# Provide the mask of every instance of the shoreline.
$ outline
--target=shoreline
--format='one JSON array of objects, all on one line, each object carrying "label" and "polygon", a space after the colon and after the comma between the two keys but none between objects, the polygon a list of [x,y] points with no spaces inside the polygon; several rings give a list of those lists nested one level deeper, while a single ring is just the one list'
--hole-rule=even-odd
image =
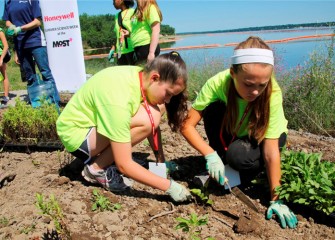
[{"label": "shoreline", "polygon": [[[302,41],[306,41],[314,39],[320,39],[330,37],[335,37],[335,33],[331,33],[333,34],[324,34],[308,35],[281,39],[267,40],[264,42],[272,44],[283,43]],[[203,49],[215,48],[226,47],[230,47],[235,46],[239,43],[234,42],[233,43],[219,44],[209,44],[190,46],[173,47],[165,48],[161,48],[161,51],[174,51],[182,50]],[[86,55],[84,56],[84,60],[94,59],[99,58],[103,58],[108,56],[108,54],[95,54],[93,55]],[[183,38],[178,38],[172,37],[174,38],[170,38],[163,40],[165,41],[160,41],[160,43],[177,41],[182,39]]]}]

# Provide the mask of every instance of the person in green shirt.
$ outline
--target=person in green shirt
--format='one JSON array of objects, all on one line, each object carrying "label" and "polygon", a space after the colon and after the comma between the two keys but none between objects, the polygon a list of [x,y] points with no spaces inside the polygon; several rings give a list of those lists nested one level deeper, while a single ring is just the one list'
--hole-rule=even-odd
[{"label": "person in green shirt", "polygon": [[0,28],[0,75],[0,83],[1,81],[3,82],[4,94],[3,98],[1,100],[0,108],[2,107],[6,107],[7,103],[9,100],[9,81],[7,71],[7,63],[11,58],[11,56],[9,52],[9,48],[7,40],[4,32],[2,28]]},{"label": "person in green shirt", "polygon": [[[118,14],[115,15],[115,24],[114,31],[116,35],[116,48],[114,49],[117,56],[117,65],[135,65],[134,56],[134,50],[132,42],[129,36],[131,29],[131,25],[130,21],[131,17],[134,13],[134,9],[132,8],[134,5],[134,0],[113,0],[113,4],[115,8],[121,10]],[[109,56],[111,55],[112,49],[111,50]],[[108,58],[111,59],[113,58]]]},{"label": "person in green shirt", "polygon": [[135,64],[137,65],[152,61],[154,58],[160,54],[159,38],[160,30],[160,26],[163,19],[162,14],[155,0],[136,0],[137,6],[133,15],[131,18],[131,30],[130,37],[134,47],[135,53]]},{"label": "person in green shirt", "polygon": [[186,201],[191,197],[190,193],[183,185],[156,175],[132,160],[132,147],[146,138],[152,143],[155,152],[162,152],[162,146],[157,141],[157,130],[161,117],[159,105],[165,105],[169,124],[173,131],[177,131],[186,116],[187,106],[186,88],[187,80],[186,64],[177,52],[170,52],[157,57],[143,68],[136,66],[118,66],[106,68],[92,76],[73,96],[60,115],[56,123],[58,135],[67,150],[86,164],[82,173],[83,177],[89,182],[101,184],[105,189],[115,192],[128,189],[119,172],[132,179],[147,185],[164,191],[176,201]]},{"label": "person in green shirt", "polygon": [[[206,158],[206,167],[210,176],[216,180],[220,185],[224,185],[226,181],[224,163],[240,172],[242,183],[250,180],[265,167],[268,177],[271,195],[271,199],[267,214],[269,220],[274,212],[280,218],[281,226],[295,228],[297,224],[297,218],[275,193],[275,188],[280,186],[281,173],[280,164],[280,151],[286,142],[287,131],[287,121],[284,115],[282,103],[282,93],[274,77],[274,60],[273,53],[268,45],[258,37],[249,37],[248,39],[238,44],[231,59],[231,67],[209,79],[202,88],[193,104],[183,125],[181,132],[188,142]],[[204,140],[195,128],[201,119],[203,119],[205,131],[208,138],[209,144]]]}]

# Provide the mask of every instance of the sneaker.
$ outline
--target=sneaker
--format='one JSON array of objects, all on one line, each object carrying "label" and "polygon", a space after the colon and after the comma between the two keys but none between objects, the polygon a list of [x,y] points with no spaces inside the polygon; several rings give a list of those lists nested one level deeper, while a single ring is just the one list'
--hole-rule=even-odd
[{"label": "sneaker", "polygon": [[86,181],[93,183],[98,183],[104,187],[107,190],[114,192],[119,192],[127,190],[129,186],[125,184],[123,178],[118,171],[116,167],[117,166],[112,166],[107,169],[106,171],[104,170],[99,171],[95,173],[91,172],[88,165],[85,165],[85,166],[82,172],[82,175]]},{"label": "sneaker", "polygon": [[4,96],[1,100],[1,104],[4,105],[6,105],[10,99],[9,98],[9,97]]}]

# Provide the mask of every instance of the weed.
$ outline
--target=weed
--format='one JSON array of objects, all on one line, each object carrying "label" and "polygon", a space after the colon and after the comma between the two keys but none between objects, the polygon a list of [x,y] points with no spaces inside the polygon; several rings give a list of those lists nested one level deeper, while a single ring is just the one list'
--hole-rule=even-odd
[{"label": "weed", "polygon": [[32,232],[35,228],[36,227],[36,223],[32,223],[30,226],[24,227],[21,231],[20,229],[20,233],[28,234],[28,233]]},{"label": "weed", "polygon": [[1,217],[0,220],[0,226],[6,227],[9,223],[9,220],[5,217]]},{"label": "weed", "polygon": [[104,196],[96,189],[94,189],[93,192],[92,203],[93,201],[92,210],[93,211],[98,211],[96,210],[103,211],[107,211],[105,210],[112,211],[118,210],[121,208],[121,204],[117,203],[116,204],[112,204],[108,198]]},{"label": "weed", "polygon": [[53,220],[57,233],[66,238],[64,239],[71,239],[70,234],[65,224],[63,214],[58,202],[53,194],[50,195],[48,201],[45,200],[43,195],[37,193],[36,196],[37,201],[36,202],[36,207],[41,210],[41,214],[48,216]]},{"label": "weed", "polygon": [[181,229],[182,229],[183,232],[188,233],[188,235],[189,239],[194,240],[200,240],[201,238],[197,236],[201,233],[201,231],[200,226],[207,225],[208,221],[208,219],[207,215],[204,216],[199,218],[195,213],[191,213],[190,219],[179,217],[175,220],[179,222],[175,228],[176,230]]}]

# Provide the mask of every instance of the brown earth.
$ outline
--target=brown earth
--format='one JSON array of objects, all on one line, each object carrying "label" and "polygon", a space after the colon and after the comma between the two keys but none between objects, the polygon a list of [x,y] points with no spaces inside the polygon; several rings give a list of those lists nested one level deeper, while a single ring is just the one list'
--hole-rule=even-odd
[{"label": "brown earth", "polygon": [[[139,183],[135,183],[132,190],[123,194],[116,194],[109,192],[98,186],[94,186],[85,182],[80,175],[82,164],[75,160],[64,151],[34,151],[26,147],[23,152],[6,149],[0,152],[0,239],[62,239],[70,239],[65,233],[73,239],[149,239],[153,240],[170,239],[190,239],[189,234],[175,229],[178,217],[190,218],[191,213],[195,213],[198,217],[208,216],[208,224],[199,228],[199,239],[207,239],[211,237],[217,240],[224,239],[335,239],[335,231],[334,222],[325,217],[305,208],[294,207],[294,211],[298,215],[299,223],[296,229],[281,229],[276,219],[266,220],[265,215],[269,198],[269,194],[264,187],[250,186],[241,188],[253,201],[261,212],[255,213],[246,207],[236,198],[215,184],[209,185],[210,197],[214,202],[213,207],[204,206],[194,201],[182,204],[172,203],[169,197],[161,191],[150,188]],[[164,148],[167,160],[177,162],[183,167],[181,171],[172,174],[174,179],[190,188],[194,188],[192,181],[193,175],[203,171],[205,166],[204,160],[187,143],[180,134],[171,134],[166,123],[162,124]],[[289,148],[309,152],[323,152],[323,159],[330,161],[335,161],[335,139],[301,132],[289,131]],[[47,199],[52,193],[56,198],[64,215],[63,234],[54,233],[55,226],[51,218],[40,214],[36,206],[36,192],[44,195]],[[92,189],[97,189],[113,203],[120,203],[122,207],[114,212],[110,211],[96,212],[92,211]],[[154,157],[147,143],[143,142],[134,148],[134,154],[138,157],[153,161]],[[1,182],[5,176],[10,177]]]}]

